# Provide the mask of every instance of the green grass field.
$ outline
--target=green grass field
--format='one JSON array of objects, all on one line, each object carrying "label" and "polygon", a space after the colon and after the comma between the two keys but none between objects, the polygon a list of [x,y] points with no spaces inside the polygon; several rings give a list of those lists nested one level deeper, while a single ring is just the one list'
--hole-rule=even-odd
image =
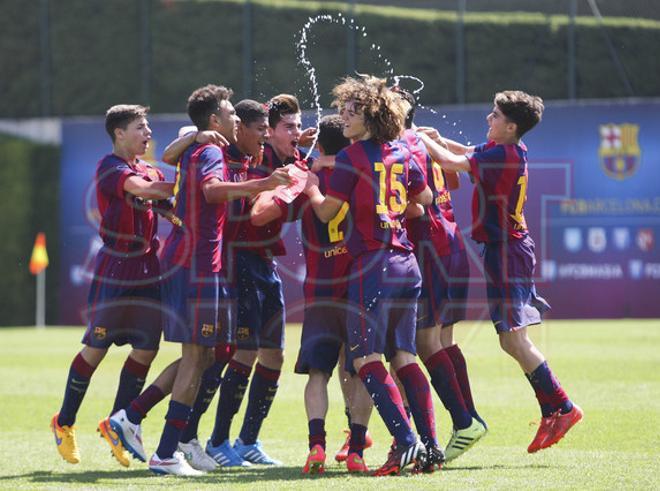
[{"label": "green grass field", "polygon": [[[369,489],[450,488],[489,489],[660,489],[660,321],[620,321],[553,321],[531,330],[536,343],[542,349],[570,396],[584,408],[586,418],[558,446],[531,456],[525,450],[536,430],[532,423],[540,417],[531,388],[516,365],[501,352],[489,323],[464,323],[458,330],[458,337],[468,361],[477,406],[491,428],[486,438],[469,452],[442,471],[432,475],[373,478],[348,476],[343,468],[330,462],[325,476],[309,479],[300,473],[307,451],[307,429],[302,390],[307,379],[291,372],[299,341],[299,325],[290,325],[287,331],[287,360],[278,395],[261,436],[267,450],[285,464],[279,468],[254,467],[244,470],[223,470],[192,480],[153,476],[142,463],[135,461],[125,470],[112,459],[108,448],[95,432],[97,422],[111,408],[119,372],[128,348],[114,348],[97,371],[78,416],[77,427],[83,462],[75,466],[65,463],[58,455],[48,426],[51,415],[58,410],[70,361],[80,347],[81,328],[0,329],[0,436],[0,489],[156,489],[174,486],[186,489],[211,488],[276,489]],[[330,388],[331,408],[327,419],[328,449],[331,456],[343,440],[345,421],[337,380],[333,377]],[[375,412],[370,430],[376,445],[364,455],[371,468],[383,463],[391,439]],[[153,452],[160,434],[166,404],[159,405],[143,423],[146,453]],[[164,342],[148,380],[178,355],[178,347]],[[448,416],[436,398],[438,434],[445,443],[450,431]],[[200,426],[203,440],[210,432],[216,404],[215,400]],[[238,432],[242,411],[235,421],[232,437]]]}]

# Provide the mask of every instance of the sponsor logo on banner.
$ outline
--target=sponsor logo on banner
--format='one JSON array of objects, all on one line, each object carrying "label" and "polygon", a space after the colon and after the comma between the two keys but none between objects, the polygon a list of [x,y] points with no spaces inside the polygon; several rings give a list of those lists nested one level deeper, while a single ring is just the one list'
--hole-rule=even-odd
[{"label": "sponsor logo on banner", "polygon": [[628,264],[630,277],[634,279],[640,279],[642,276],[643,264],[641,260],[630,260]]},{"label": "sponsor logo on banner", "polygon": [[629,247],[630,243],[630,233],[628,228],[622,227],[618,227],[613,229],[613,241],[616,249],[621,250],[625,250]]},{"label": "sponsor logo on banner", "polygon": [[660,263],[646,263],[644,269],[644,271],[645,277],[655,279],[659,279],[660,277]]},{"label": "sponsor logo on banner", "polygon": [[554,280],[557,276],[557,266],[556,261],[552,260],[543,260],[541,264],[541,270],[542,278],[549,281]]},{"label": "sponsor logo on banner", "polygon": [[564,244],[566,249],[571,252],[576,252],[580,250],[582,246],[582,234],[580,228],[566,228],[564,231]]},{"label": "sponsor logo on banner", "polygon": [[603,280],[609,280],[620,279],[624,277],[623,269],[620,264],[614,263],[568,263],[564,264],[560,264],[558,268],[558,279],[592,280],[596,279]]},{"label": "sponsor logo on banner", "polygon": [[640,250],[647,252],[653,249],[654,245],[654,233],[652,229],[645,228],[638,231],[637,238],[636,242]]},{"label": "sponsor logo on banner", "polygon": [[596,253],[604,252],[607,244],[605,229],[600,227],[596,227],[588,229],[588,235],[587,242],[590,250]]},{"label": "sponsor logo on banner", "polygon": [[600,163],[606,174],[613,179],[620,180],[630,177],[635,173],[638,167],[641,153],[638,141],[639,125],[624,123],[626,124],[610,124],[600,125],[600,132],[601,142],[599,150]]}]

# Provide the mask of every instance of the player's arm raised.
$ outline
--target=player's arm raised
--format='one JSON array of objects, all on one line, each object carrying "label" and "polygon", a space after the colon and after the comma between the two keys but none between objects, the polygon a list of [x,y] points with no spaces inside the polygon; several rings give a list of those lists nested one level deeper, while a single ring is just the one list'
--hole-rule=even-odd
[{"label": "player's arm raised", "polygon": [[468,159],[465,155],[458,155],[452,152],[435,141],[424,132],[420,130],[419,134],[421,139],[434,161],[438,163],[442,168],[451,172],[470,172],[470,165]]},{"label": "player's arm raised", "polygon": [[430,127],[417,127],[415,132],[424,133],[437,143],[446,148],[451,152],[458,155],[464,155],[474,152],[474,146],[467,146],[445,137],[441,136],[437,129]]},{"label": "player's arm raised", "polygon": [[219,132],[211,130],[193,131],[182,136],[171,142],[165,149],[161,158],[162,162],[175,166],[179,159],[188,147],[196,143],[204,144],[211,143],[223,147],[230,144]]},{"label": "player's arm raised", "polygon": [[287,185],[291,184],[291,178],[286,168],[279,168],[274,170],[272,174],[267,177],[240,182],[226,182],[216,178],[210,179],[202,184],[202,189],[205,198],[208,203],[219,203],[233,200],[238,198],[254,196],[261,192],[273,190],[280,185]]},{"label": "player's arm raised", "polygon": [[148,181],[138,176],[133,175],[125,179],[123,186],[124,191],[138,197],[145,199],[161,200],[169,197],[173,195],[174,183],[161,181]]},{"label": "player's arm raised", "polygon": [[259,194],[252,206],[250,213],[250,221],[252,225],[259,226],[263,226],[270,222],[278,219],[282,217],[282,208],[274,201],[274,192],[270,191],[266,191]]}]

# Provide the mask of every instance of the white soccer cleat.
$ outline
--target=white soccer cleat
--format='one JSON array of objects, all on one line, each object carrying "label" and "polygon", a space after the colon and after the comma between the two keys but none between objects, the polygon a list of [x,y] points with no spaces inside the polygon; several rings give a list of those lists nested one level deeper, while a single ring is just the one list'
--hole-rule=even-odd
[{"label": "white soccer cleat", "polygon": [[153,472],[160,475],[173,475],[185,477],[192,477],[204,475],[204,472],[197,470],[190,466],[181,452],[178,451],[174,453],[173,457],[165,459],[160,459],[157,454],[154,453],[149,462],[149,469]]},{"label": "white soccer cleat", "polygon": [[119,437],[125,449],[131,453],[135,458],[143,462],[146,462],[146,454],[143,445],[141,435],[141,426],[130,422],[127,417],[126,412],[123,408],[110,417],[110,425],[112,429]]},{"label": "white soccer cleat", "polygon": [[198,439],[193,439],[186,443],[178,442],[178,449],[184,456],[187,462],[195,469],[209,472],[214,470],[220,466],[213,458],[209,456],[201,446]]}]

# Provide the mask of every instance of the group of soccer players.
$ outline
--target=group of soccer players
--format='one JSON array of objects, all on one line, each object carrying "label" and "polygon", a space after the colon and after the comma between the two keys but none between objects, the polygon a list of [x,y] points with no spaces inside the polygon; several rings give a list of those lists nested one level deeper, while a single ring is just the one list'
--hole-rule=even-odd
[{"label": "group of soccer players", "polygon": [[[281,464],[266,453],[257,436],[275,398],[283,362],[285,306],[275,257],[286,254],[281,237],[283,222],[299,220],[306,267],[302,337],[295,372],[308,375],[304,396],[309,431],[309,453],[302,470],[305,474],[323,474],[326,460],[325,418],[328,408],[327,383],[335,367],[339,370],[349,427],[347,441],[335,458],[356,474],[369,472],[362,452],[372,444],[367,428],[373,405],[394,438],[386,461],[372,475],[397,474],[410,464],[415,472],[430,472],[462,454],[486,434],[488,427],[474,407],[465,359],[453,337],[453,324],[465,318],[469,270],[464,243],[454,218],[449,190],[458,185],[457,172],[469,172],[475,184],[473,203],[473,239],[484,244],[484,270],[491,316],[503,350],[518,362],[532,386],[542,412],[541,423],[528,451],[532,453],[557,443],[582,417],[582,410],[571,402],[526,332],[549,307],[533,286],[534,244],[528,233],[523,213],[527,186],[527,150],[520,138],[540,121],[544,107],[540,98],[517,91],[499,92],[488,118],[487,144],[471,147],[444,138],[433,128],[413,126],[415,99],[408,93],[373,76],[347,77],[332,90],[338,114],[322,118],[318,128],[302,130],[300,105],[294,95],[280,94],[264,104],[247,99],[232,106],[230,89],[209,84],[191,93],[187,110],[194,127],[166,147],[162,161],[176,166],[176,182],[165,182],[162,172],[140,159],[151,139],[146,107],[131,105],[112,106],[106,113],[106,127],[114,149],[97,164],[96,186],[103,246],[98,254],[88,301],[89,320],[82,348],[71,364],[61,408],[50,424],[60,455],[71,464],[81,461],[73,425],[93,373],[112,344],[133,346],[122,369],[113,409],[97,428],[122,466],[129,466],[130,455],[146,463],[140,423],[154,406],[170,395],[162,436],[147,465],[154,473],[193,476],[221,467]],[[164,340],[181,344],[181,357],[167,366],[145,390],[145,381],[163,333]],[[452,418],[453,434],[444,449],[438,444],[431,387],[437,394]],[[213,431],[204,448],[198,437],[199,421],[220,389]],[[231,424],[249,384],[248,402],[240,432],[232,446],[230,439]],[[162,248],[157,235],[158,214],[173,226]],[[298,149],[317,142],[318,159],[304,158]],[[426,368],[428,379],[417,363],[417,354]]]}]

